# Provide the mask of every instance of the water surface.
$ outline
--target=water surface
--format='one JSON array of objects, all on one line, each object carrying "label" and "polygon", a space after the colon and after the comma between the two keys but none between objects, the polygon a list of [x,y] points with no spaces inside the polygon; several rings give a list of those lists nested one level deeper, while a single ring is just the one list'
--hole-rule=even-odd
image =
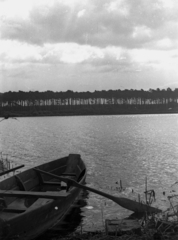
[{"label": "water surface", "polygon": [[[122,195],[118,191],[116,182],[122,179],[123,186],[129,189],[133,188],[135,192],[143,193],[145,186],[145,176],[148,180],[148,188],[156,190],[156,196],[160,207],[163,204],[161,200],[163,190],[167,190],[174,182],[178,181],[178,114],[164,114],[162,115],[125,115],[103,116],[81,116],[59,117],[35,117],[27,118],[9,119],[0,123],[0,149],[4,154],[8,154],[9,159],[18,164],[25,164],[25,169],[68,155],[70,153],[80,153],[86,164],[88,172],[86,181],[87,185],[118,196]],[[127,216],[130,212],[121,208],[111,201],[90,192],[85,199],[85,204],[81,203],[80,214],[81,217],[80,224],[85,229],[96,227],[102,227],[104,218],[111,218]],[[123,193],[127,196],[127,192]]]}]

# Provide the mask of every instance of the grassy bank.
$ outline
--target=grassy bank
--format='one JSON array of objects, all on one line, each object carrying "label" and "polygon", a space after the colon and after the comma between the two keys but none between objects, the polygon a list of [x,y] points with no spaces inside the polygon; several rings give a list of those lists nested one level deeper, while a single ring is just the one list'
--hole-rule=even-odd
[{"label": "grassy bank", "polygon": [[52,238],[52,240],[169,240],[177,240],[178,238],[178,233],[174,233],[172,232],[168,233],[164,233],[158,232],[155,230],[151,229],[144,232],[140,235],[134,234],[135,233],[121,235],[121,236],[112,235],[108,235],[104,232],[86,233],[77,233],[71,234],[64,236],[60,236]]},{"label": "grassy bank", "polygon": [[[175,218],[174,221],[168,220],[158,220],[157,215],[142,215],[142,217],[138,219],[137,220],[139,227],[136,232],[134,228],[130,230],[126,231],[127,228],[120,228],[116,227],[117,231],[115,232],[108,232],[103,225],[103,229],[99,230],[100,231],[90,229],[89,231],[85,230],[84,231],[82,227],[75,232],[68,234],[66,233],[65,235],[60,232],[55,231],[50,232],[50,234],[45,234],[39,238],[37,239],[40,240],[48,239],[53,240],[177,240],[178,238],[178,217]],[[133,220],[135,219],[134,217]]]}]

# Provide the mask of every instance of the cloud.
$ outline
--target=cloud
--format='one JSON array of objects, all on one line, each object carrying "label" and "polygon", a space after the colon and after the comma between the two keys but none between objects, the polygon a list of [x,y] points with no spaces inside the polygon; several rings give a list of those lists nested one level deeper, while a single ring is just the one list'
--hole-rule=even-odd
[{"label": "cloud", "polygon": [[79,18],[83,16],[85,14],[86,10],[87,9],[82,9],[84,10],[80,10],[77,14],[78,19]]},{"label": "cloud", "polygon": [[[111,78],[117,79],[117,74],[131,79],[133,73],[143,77],[139,79],[144,79],[146,75],[155,78],[152,76],[166,77],[169,82],[171,72],[174,81],[178,73],[177,69],[178,43],[178,2],[174,0],[133,0],[56,0],[0,0],[0,57],[3,74],[5,80],[8,75],[8,71],[13,71],[11,77],[19,81],[18,77],[30,79],[37,78],[49,79],[53,78],[57,80],[57,76],[62,72],[63,74],[61,78],[65,80],[74,76],[77,80],[77,74],[81,74],[86,81],[87,77],[91,81],[90,73],[101,79],[110,74]],[[33,74],[29,71],[33,68]],[[68,74],[71,70],[72,75]]]},{"label": "cloud", "polygon": [[107,0],[63,1],[33,1],[16,0],[18,1],[7,0],[0,3],[0,13],[2,21],[1,32],[2,39],[13,39],[39,45],[46,43],[73,42],[80,44],[87,44],[104,47],[110,45],[114,45],[131,48],[134,47],[142,47],[152,41],[160,40],[160,36],[166,38],[169,34],[178,36],[173,30],[171,34],[167,25],[168,21],[174,24],[177,24],[178,17],[177,13],[178,9],[178,3],[172,0],[169,1],[169,4],[162,0],[153,0],[147,1],[137,0],[133,1],[125,0]]},{"label": "cloud", "polygon": [[41,47],[32,45],[25,43],[21,43],[17,41],[5,40],[1,40],[0,43],[1,47],[0,52],[0,58],[2,62],[28,62],[41,61],[42,59],[42,57],[40,53],[40,48]]},{"label": "cloud", "polygon": [[[81,64],[87,66],[85,70],[90,69],[92,71],[101,72],[120,71],[118,72],[127,71],[141,71],[150,69],[155,70],[162,68],[167,68],[176,67],[177,61],[176,54],[178,54],[178,51],[174,50],[164,51],[163,52],[161,48],[171,44],[170,39],[163,39],[159,44],[159,48],[155,49],[144,49],[140,48],[130,49],[114,46],[108,46],[104,48],[100,48],[95,46],[84,45],[80,45],[76,43],[60,43],[52,44],[48,43],[41,46],[37,45],[33,45],[28,43],[21,43],[17,41],[4,40],[0,42],[1,46],[0,55],[1,61],[7,64],[18,63],[18,67],[20,63],[27,64],[33,63],[38,64],[51,64],[49,65],[58,64]],[[91,66],[88,69],[89,64]]]},{"label": "cloud", "polygon": [[116,14],[124,17],[128,17],[130,13],[130,9],[129,4],[125,3],[127,2],[123,0],[120,0],[116,1],[111,1],[107,3],[104,5],[109,13]]}]

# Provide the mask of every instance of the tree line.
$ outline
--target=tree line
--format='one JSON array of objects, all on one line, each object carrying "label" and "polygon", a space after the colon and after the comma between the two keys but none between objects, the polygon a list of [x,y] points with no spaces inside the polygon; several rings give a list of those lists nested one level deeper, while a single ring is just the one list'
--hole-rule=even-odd
[{"label": "tree line", "polygon": [[106,90],[90,92],[76,92],[69,90],[65,92],[59,92],[47,91],[43,92],[35,91],[24,92],[24,91],[13,92],[11,91],[0,94],[0,106],[1,110],[12,110],[21,111],[26,110],[35,112],[48,110],[51,111],[59,111],[65,109],[70,109],[82,108],[86,110],[92,108],[115,108],[142,108],[142,109],[149,108],[169,108],[169,109],[178,107],[178,88],[172,90],[171,88],[163,89],[158,89],[140,90],[129,89],[121,90]]}]

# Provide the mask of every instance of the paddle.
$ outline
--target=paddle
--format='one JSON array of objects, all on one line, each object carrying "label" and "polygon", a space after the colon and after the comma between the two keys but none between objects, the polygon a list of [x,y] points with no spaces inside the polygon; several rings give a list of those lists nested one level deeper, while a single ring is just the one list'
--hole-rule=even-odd
[{"label": "paddle", "polygon": [[155,208],[148,205],[131,200],[126,198],[120,197],[116,197],[112,195],[106,193],[84,185],[80,184],[74,180],[73,179],[61,177],[51,173],[35,168],[34,169],[34,170],[41,173],[45,175],[47,175],[60,180],[61,181],[66,182],[66,183],[82,189],[90,191],[102,196],[103,196],[113,201],[122,207],[134,212],[139,213],[145,213],[143,212],[152,213],[156,213],[163,212],[159,209]]},{"label": "paddle", "polygon": [[0,176],[2,176],[6,174],[21,168],[25,166],[26,165],[19,165],[19,166],[12,168],[8,170],[4,171],[0,173]]}]

